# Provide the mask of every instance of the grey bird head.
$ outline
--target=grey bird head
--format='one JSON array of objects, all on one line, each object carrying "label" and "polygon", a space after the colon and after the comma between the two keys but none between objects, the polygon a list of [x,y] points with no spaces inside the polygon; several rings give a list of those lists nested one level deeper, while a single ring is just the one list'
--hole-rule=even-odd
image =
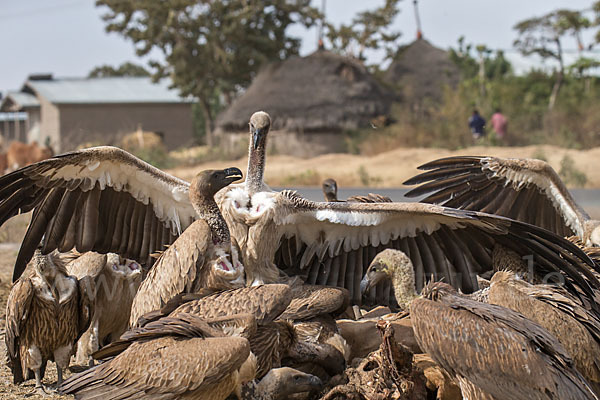
[{"label": "grey bird head", "polygon": [[252,137],[252,143],[253,149],[257,149],[260,146],[265,144],[267,135],[270,129],[271,123],[271,119],[268,113],[262,111],[258,111],[253,114],[250,119],[249,126]]},{"label": "grey bird head", "polygon": [[337,184],[335,180],[330,178],[325,180],[324,180],[322,184],[322,189],[324,193],[326,201],[337,201]]}]

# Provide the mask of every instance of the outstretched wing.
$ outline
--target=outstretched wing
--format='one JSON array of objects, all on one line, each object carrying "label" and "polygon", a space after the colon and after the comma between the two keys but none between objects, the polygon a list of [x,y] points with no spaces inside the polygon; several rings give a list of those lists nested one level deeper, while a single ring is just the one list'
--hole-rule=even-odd
[{"label": "outstretched wing", "polygon": [[55,249],[65,253],[75,247],[79,252],[96,251],[102,253],[113,252],[142,263],[150,262],[149,255],[169,244],[196,218],[188,196],[189,184],[155,168],[123,150],[113,147],[96,147],[60,155],[20,169],[0,178],[0,225],[12,216],[33,210],[33,216],[16,261],[13,280],[19,277],[44,236],[43,251],[44,255]]},{"label": "outstretched wing", "polygon": [[19,339],[21,331],[21,327],[26,321],[29,316],[30,307],[34,294],[34,289],[30,279],[19,279],[13,286],[9,294],[6,311],[6,325],[5,340],[8,358],[8,365],[11,369],[13,374],[14,383],[19,383],[25,380],[24,374],[28,371],[22,371],[19,349]]},{"label": "outstretched wing", "polygon": [[563,236],[576,235],[584,238],[584,225],[589,216],[583,209],[579,207],[557,174],[548,163],[540,160],[528,159],[511,159],[491,157],[463,156],[439,159],[420,166],[419,169],[428,171],[407,180],[404,185],[420,185],[407,193],[406,197],[428,196],[421,201],[451,207],[485,212],[504,216],[539,226]]},{"label": "outstretched wing", "polygon": [[[593,262],[576,246],[551,232],[532,225],[498,216],[420,203],[388,203],[370,204],[348,203],[315,203],[300,197],[293,192],[285,191],[277,194],[276,207],[272,214],[281,239],[274,263],[291,275],[301,275],[309,284],[323,284],[345,287],[350,291],[353,303],[360,302],[360,282],[369,264],[378,252],[386,248],[400,249],[410,257],[415,267],[417,290],[422,289],[424,281],[432,276],[466,292],[478,289],[476,276],[492,269],[491,253],[495,245],[505,246],[523,257],[533,255],[537,273],[542,275],[557,271],[565,277],[567,287],[579,286],[580,293],[586,293],[588,300],[594,296],[591,287],[598,289],[600,284],[588,267],[595,268]],[[381,304],[386,293],[376,287],[370,294],[370,300]]]}]

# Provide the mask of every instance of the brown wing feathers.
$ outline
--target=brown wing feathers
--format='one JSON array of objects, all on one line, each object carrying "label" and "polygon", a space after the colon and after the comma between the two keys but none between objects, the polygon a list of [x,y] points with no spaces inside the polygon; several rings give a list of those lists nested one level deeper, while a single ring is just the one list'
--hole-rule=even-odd
[{"label": "brown wing feathers", "polygon": [[[550,199],[534,184],[523,185],[517,189],[504,178],[485,166],[486,157],[474,157],[450,157],[437,160],[421,165],[419,169],[427,171],[405,181],[404,185],[420,185],[406,193],[406,197],[416,197],[426,195],[422,202],[501,215],[543,227],[564,236],[576,233],[568,225]],[[552,182],[556,174],[551,170],[542,172],[548,174],[547,181]],[[511,165],[514,170],[529,168],[525,166]],[[579,207],[576,213],[581,213],[583,218],[588,217]],[[515,163],[527,163],[518,159]],[[504,162],[499,158],[498,163]],[[541,168],[538,166],[530,168]]]}]

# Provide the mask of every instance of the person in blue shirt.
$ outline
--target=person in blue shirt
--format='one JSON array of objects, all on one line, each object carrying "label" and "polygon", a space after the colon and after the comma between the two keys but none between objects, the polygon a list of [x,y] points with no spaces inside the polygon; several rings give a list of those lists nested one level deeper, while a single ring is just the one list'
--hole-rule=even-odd
[{"label": "person in blue shirt", "polygon": [[485,135],[485,126],[486,122],[484,118],[479,114],[478,110],[475,109],[469,119],[468,123],[472,133],[474,139],[479,139]]}]

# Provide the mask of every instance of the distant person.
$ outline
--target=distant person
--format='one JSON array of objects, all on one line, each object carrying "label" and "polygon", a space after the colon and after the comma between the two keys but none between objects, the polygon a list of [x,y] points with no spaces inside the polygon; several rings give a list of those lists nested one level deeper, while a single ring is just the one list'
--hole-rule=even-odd
[{"label": "distant person", "polygon": [[469,119],[469,126],[471,130],[474,139],[479,139],[485,135],[485,126],[486,122],[484,118],[479,114],[478,110],[475,109]]},{"label": "distant person", "polygon": [[502,114],[500,109],[498,107],[495,112],[490,119],[490,123],[498,138],[504,140],[506,136],[507,128],[507,121],[506,117]]}]

